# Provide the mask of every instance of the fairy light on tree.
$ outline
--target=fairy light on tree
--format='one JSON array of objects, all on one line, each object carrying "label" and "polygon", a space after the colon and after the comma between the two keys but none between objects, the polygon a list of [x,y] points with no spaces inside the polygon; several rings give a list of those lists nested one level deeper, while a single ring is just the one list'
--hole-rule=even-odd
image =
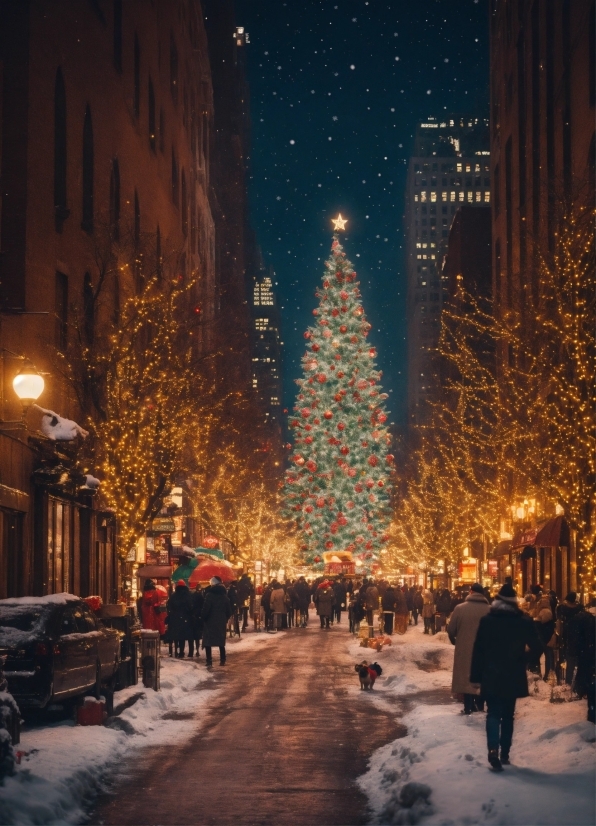
[{"label": "fairy light on tree", "polygon": [[304,376],[297,380],[299,391],[290,424],[294,434],[293,453],[290,458],[291,468],[286,472],[283,496],[286,514],[294,520],[299,530],[304,561],[316,569],[322,569],[324,552],[352,552],[368,571],[376,564],[388,538],[386,531],[389,515],[390,476],[392,457],[388,449],[390,443],[384,402],[387,397],[380,385],[381,374],[375,367],[376,350],[366,341],[370,328],[365,316],[356,275],[340,244],[338,233],[348,222],[340,216],[335,220],[332,247],[321,286],[316,293],[320,305],[313,311],[316,321],[305,333],[307,349],[302,361]]}]

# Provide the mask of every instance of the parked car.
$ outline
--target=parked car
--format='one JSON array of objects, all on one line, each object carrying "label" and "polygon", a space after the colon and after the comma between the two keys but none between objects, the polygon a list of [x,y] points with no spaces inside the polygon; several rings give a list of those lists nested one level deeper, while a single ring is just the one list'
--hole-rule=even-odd
[{"label": "parked car", "polygon": [[120,639],[117,631],[104,626],[79,597],[65,593],[39,597],[26,597],[0,600],[0,656],[5,658],[4,673],[8,683],[8,689],[21,708],[33,707],[40,708],[93,690],[98,699],[103,692],[111,706],[114,680],[119,666]]}]

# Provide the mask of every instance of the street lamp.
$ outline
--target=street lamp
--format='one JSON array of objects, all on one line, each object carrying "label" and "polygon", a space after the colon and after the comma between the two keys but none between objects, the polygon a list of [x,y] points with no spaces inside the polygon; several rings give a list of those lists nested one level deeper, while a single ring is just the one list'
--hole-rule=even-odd
[{"label": "street lamp", "polygon": [[4,349],[2,353],[2,357],[6,353],[23,361],[22,366],[14,378],[12,383],[14,392],[21,402],[22,406],[22,416],[20,420],[16,421],[2,421],[0,418],[0,429],[8,429],[21,428],[25,426],[25,417],[28,409],[40,396],[44,389],[45,383],[43,378],[35,368],[31,361],[27,358],[14,353],[11,351]]},{"label": "street lamp", "polygon": [[24,413],[35,402],[37,401],[44,389],[45,383],[43,378],[37,371],[29,359],[25,357],[23,366],[16,375],[13,380],[13,388],[15,393],[20,400],[23,407]]}]

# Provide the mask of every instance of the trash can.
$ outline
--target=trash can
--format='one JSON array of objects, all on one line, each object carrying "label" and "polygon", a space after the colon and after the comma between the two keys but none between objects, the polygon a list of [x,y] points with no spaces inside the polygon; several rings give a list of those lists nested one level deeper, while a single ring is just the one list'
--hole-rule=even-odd
[{"label": "trash can", "polygon": [[156,691],[160,691],[160,633],[156,630],[142,629],[140,633],[140,664],[139,669],[141,674],[143,685],[147,688],[152,688]]}]

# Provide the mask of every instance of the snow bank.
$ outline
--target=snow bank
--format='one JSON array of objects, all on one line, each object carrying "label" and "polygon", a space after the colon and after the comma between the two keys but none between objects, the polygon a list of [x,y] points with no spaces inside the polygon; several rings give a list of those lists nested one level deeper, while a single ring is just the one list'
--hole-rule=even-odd
[{"label": "snow bank", "polygon": [[[394,645],[378,653],[350,644],[350,655],[359,659],[378,659],[384,670],[370,701],[406,711],[400,721],[408,727],[408,734],[376,751],[359,783],[369,799],[375,822],[384,824],[419,823],[449,826],[490,823],[512,826],[528,825],[579,826],[596,822],[595,787],[595,726],[586,722],[586,701],[556,704],[549,703],[551,688],[541,681],[531,686],[532,695],[517,702],[511,764],[499,775],[488,769],[484,714],[460,715],[461,704],[444,704],[451,684],[452,647],[445,638],[423,636],[420,628],[410,628],[404,637],[393,637]],[[416,784],[428,785],[432,791],[429,797],[416,790]],[[433,695],[416,694],[433,691]]]},{"label": "snow bank", "polygon": [[96,794],[106,776],[128,761],[136,749],[150,745],[179,744],[193,735],[199,724],[208,699],[214,693],[201,690],[213,679],[204,664],[186,660],[162,659],[161,692],[146,689],[140,684],[116,693],[114,700],[116,707],[140,692],[144,696],[109,722],[109,726],[81,727],[68,720],[23,731],[18,750],[25,753],[14,777],[8,778],[0,789],[0,823],[21,824],[46,824],[79,823],[84,820],[84,804]]}]

